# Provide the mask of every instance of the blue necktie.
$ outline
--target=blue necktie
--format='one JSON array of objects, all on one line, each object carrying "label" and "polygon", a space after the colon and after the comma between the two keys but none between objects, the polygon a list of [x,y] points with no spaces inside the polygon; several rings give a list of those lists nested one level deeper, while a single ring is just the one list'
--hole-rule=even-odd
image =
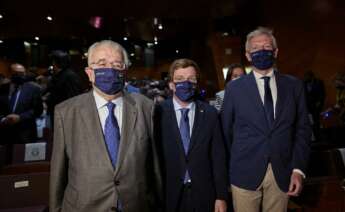
[{"label": "blue necktie", "polygon": [[274,109],[272,96],[270,87],[269,83],[270,81],[270,77],[269,77],[266,76],[261,78],[264,79],[265,94],[264,99],[264,106],[265,112],[268,122],[268,123],[271,128],[274,121]]},{"label": "blue necktie", "polygon": [[[183,109],[180,109],[181,113],[180,126],[180,133],[184,149],[184,150],[186,157],[188,152],[190,141],[190,130],[188,112],[189,114],[189,109],[185,108],[181,108]],[[186,183],[190,181],[190,178],[188,170],[186,170],[184,181],[184,183]]]},{"label": "blue necktie", "polygon": [[16,86],[12,93],[10,97],[9,105],[10,109],[10,110],[13,114],[15,111],[16,103],[18,99],[17,95],[18,97],[19,88],[20,87]]},{"label": "blue necktie", "polygon": [[109,101],[106,105],[109,113],[107,118],[106,119],[104,132],[106,145],[107,145],[108,154],[109,154],[113,166],[115,169],[116,165],[117,157],[119,144],[120,140],[120,132],[119,128],[118,123],[114,114],[115,104]]}]

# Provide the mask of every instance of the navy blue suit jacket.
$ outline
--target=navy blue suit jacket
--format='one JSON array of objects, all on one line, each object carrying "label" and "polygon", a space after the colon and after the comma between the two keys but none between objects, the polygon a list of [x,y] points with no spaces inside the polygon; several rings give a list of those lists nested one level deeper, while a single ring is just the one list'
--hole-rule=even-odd
[{"label": "navy blue suit jacket", "polygon": [[164,186],[165,190],[165,199],[166,211],[177,212],[178,202],[183,185],[186,168],[188,168],[192,183],[192,203],[196,210],[201,212],[203,211],[208,212],[214,210],[214,204],[216,199],[227,199],[228,195],[227,189],[228,185],[227,176],[227,169],[226,152],[223,139],[221,132],[220,121],[216,109],[207,104],[200,101],[196,101],[196,107],[195,116],[190,145],[188,154],[185,156],[176,117],[172,99],[169,99],[158,106],[155,114],[156,134],[156,140],[161,148],[160,151],[162,158]]},{"label": "navy blue suit jacket", "polygon": [[275,111],[275,118],[272,128],[269,127],[266,118],[263,105],[253,73],[227,84],[224,101],[221,113],[222,125],[226,143],[228,147],[230,159],[230,179],[232,184],[248,190],[255,190],[261,183],[265,175],[268,163],[271,162],[274,175],[278,185],[282,191],[287,192],[293,168],[294,169],[299,169],[305,173],[310,150],[309,144],[311,136],[311,127],[309,122],[304,89],[301,81],[291,76],[285,75],[275,72],[277,88],[277,99]]},{"label": "navy blue suit jacket", "polygon": [[36,118],[40,116],[43,110],[43,106],[41,96],[41,91],[39,87],[30,82],[26,82],[21,86],[20,93],[16,107],[14,112],[11,111],[9,100],[9,85],[5,92],[0,95],[0,104],[2,105],[0,109],[0,116],[6,116],[12,113],[20,115],[20,122],[16,124],[9,126],[4,127],[0,129],[2,136],[3,134],[4,143],[26,143],[33,142],[37,139]]}]

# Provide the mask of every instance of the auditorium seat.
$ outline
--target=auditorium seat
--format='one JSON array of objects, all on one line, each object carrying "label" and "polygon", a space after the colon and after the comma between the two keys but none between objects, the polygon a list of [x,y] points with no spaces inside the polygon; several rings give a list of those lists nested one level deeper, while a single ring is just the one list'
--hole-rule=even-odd
[{"label": "auditorium seat", "polygon": [[1,169],[5,164],[6,162],[6,151],[5,146],[0,145],[0,171]]},{"label": "auditorium seat", "polygon": [[7,209],[0,209],[0,212],[49,212],[48,206],[34,206],[32,207],[17,208]]},{"label": "auditorium seat", "polygon": [[25,174],[34,173],[45,172],[49,172],[50,170],[50,162],[43,161],[45,162],[34,162],[19,164],[13,164],[7,165],[2,168],[0,172],[0,176],[3,175],[10,175]]},{"label": "auditorium seat", "polygon": [[345,191],[342,186],[344,181],[345,173],[345,168],[341,153],[341,151],[337,149],[330,149],[332,150],[320,151],[312,151],[307,172],[307,178],[305,181],[303,190],[299,197],[290,199],[292,201],[303,208],[303,212],[345,212]]},{"label": "auditorium seat", "polygon": [[18,210],[23,212],[24,208],[30,207],[25,211],[43,211],[48,206],[49,198],[49,172],[38,172],[36,173],[30,173],[10,175],[0,175],[0,209],[12,209],[12,212],[16,208],[23,208],[23,210]]},{"label": "auditorium seat", "polygon": [[[42,142],[36,142],[38,143],[18,144],[14,144],[13,147],[12,155],[11,164],[17,164],[29,162],[34,161],[50,161],[52,150],[52,143]],[[34,150],[39,148],[33,148],[33,145],[41,145],[44,149],[45,155],[44,153],[43,158],[36,157],[29,154],[38,154],[38,152],[30,152],[30,150],[26,151],[31,145],[31,151],[36,151]]]}]

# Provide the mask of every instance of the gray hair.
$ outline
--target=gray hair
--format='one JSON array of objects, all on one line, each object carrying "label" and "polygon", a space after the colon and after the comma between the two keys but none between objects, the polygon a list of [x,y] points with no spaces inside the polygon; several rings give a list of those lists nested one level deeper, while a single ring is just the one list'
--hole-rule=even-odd
[{"label": "gray hair", "polygon": [[110,48],[115,50],[119,50],[122,54],[124,62],[124,63],[127,69],[131,64],[128,55],[127,51],[125,50],[123,46],[118,43],[111,40],[103,40],[98,42],[97,42],[93,44],[89,47],[87,55],[88,59],[88,65],[90,65],[90,61],[91,55],[95,49],[101,46],[106,46]]},{"label": "gray hair", "polygon": [[274,38],[272,30],[269,29],[264,27],[258,27],[257,29],[251,32],[247,35],[247,39],[245,45],[246,52],[247,51],[249,51],[250,47],[250,43],[251,39],[257,36],[264,35],[268,36],[271,40],[272,41],[272,45],[273,49],[276,49],[278,47],[277,44],[275,37]]}]

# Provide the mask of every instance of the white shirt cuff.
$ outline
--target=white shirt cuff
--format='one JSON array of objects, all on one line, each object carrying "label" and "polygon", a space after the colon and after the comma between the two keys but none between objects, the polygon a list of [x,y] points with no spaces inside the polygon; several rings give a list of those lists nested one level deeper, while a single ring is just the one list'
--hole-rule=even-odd
[{"label": "white shirt cuff", "polygon": [[302,175],[304,180],[306,177],[306,175],[299,169],[293,169],[293,172],[296,172]]}]

